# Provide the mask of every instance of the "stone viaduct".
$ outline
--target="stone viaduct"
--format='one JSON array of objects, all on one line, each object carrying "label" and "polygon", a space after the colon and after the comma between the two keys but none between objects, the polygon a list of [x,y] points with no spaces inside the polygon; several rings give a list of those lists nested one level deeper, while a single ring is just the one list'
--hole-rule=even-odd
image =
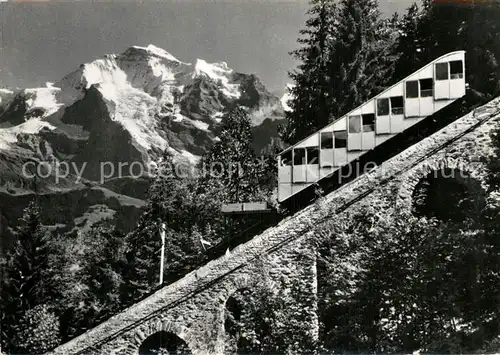
[{"label": "stone viaduct", "polygon": [[305,321],[309,323],[313,339],[318,335],[318,323],[315,311],[317,284],[315,255],[307,240],[317,227],[357,206],[366,205],[378,205],[382,214],[388,206],[402,214],[410,212],[412,193],[419,181],[432,171],[442,167],[455,168],[466,171],[480,181],[484,181],[484,166],[481,159],[490,153],[490,132],[500,122],[500,99],[496,99],[463,117],[397,155],[376,168],[321,199],[321,203],[315,203],[288,218],[222,257],[210,262],[176,282],[167,286],[96,327],[54,350],[52,354],[137,354],[145,339],[159,332],[173,333],[185,342],[193,354],[224,354],[224,322],[226,302],[231,295],[241,289],[257,287],[263,278],[261,270],[263,261],[269,266],[269,278],[274,279],[284,277],[301,279],[303,283],[302,292],[308,293],[312,311]]}]

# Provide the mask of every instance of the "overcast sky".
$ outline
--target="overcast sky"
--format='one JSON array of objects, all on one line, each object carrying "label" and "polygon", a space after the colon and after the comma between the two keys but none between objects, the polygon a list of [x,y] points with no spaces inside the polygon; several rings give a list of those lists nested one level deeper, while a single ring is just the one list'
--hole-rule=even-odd
[{"label": "overcast sky", "polygon": [[[209,61],[226,61],[231,68],[241,72],[257,74],[270,90],[278,93],[282,92],[288,79],[287,71],[297,65],[287,53],[295,48],[299,30],[305,25],[308,0],[270,0],[266,1],[248,0],[205,1],[201,0],[127,1],[122,0],[94,2],[76,1],[41,3],[22,3],[0,2],[0,86],[21,87],[41,86],[48,81],[56,81],[80,65],[109,53],[120,53],[130,46],[153,44],[165,49],[182,61],[193,62],[199,57]],[[407,8],[415,0],[380,0],[381,10],[387,14]]]}]

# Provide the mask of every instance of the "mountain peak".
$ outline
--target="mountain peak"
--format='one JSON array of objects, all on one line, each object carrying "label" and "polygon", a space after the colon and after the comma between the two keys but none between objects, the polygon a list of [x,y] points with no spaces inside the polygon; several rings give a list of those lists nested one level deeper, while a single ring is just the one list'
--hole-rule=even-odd
[{"label": "mountain peak", "polygon": [[130,59],[137,59],[138,56],[147,57],[156,57],[170,61],[185,64],[190,64],[188,63],[183,63],[170,53],[163,49],[154,45],[150,44],[146,47],[138,46],[133,46],[127,49],[121,56],[124,57],[133,57]]},{"label": "mountain peak", "polygon": [[194,77],[205,76],[209,78],[219,85],[220,88],[225,95],[230,98],[239,98],[241,94],[239,88],[239,84],[232,83],[233,79],[233,69],[229,68],[226,62],[221,62],[209,63],[202,59],[197,59],[192,76]]},{"label": "mountain peak", "polygon": [[[100,210],[102,205],[119,224],[133,227],[134,211],[144,205],[139,199],[144,198],[151,169],[167,150],[173,154],[176,161],[193,165],[218,139],[221,118],[228,109],[237,106],[246,108],[251,116],[255,131],[253,147],[259,153],[277,133],[277,120],[282,118],[282,108],[278,97],[270,93],[255,75],[235,72],[224,62],[210,63],[200,58],[191,64],[180,61],[170,53],[153,45],[128,47],[121,53],[103,55],[91,61],[77,63],[73,71],[54,83],[49,82],[42,87],[11,90],[0,86],[0,183],[0,196],[13,199],[31,192],[34,187],[50,201],[68,201],[61,208],[72,212],[64,216],[64,232],[69,231],[83,220],[88,220],[89,225],[109,216]],[[25,163],[29,171],[43,167],[43,177],[32,179],[24,171]],[[81,210],[72,208],[75,204],[88,206]],[[186,172],[183,165],[178,165]]]},{"label": "mountain peak", "polygon": [[[19,105],[12,104],[16,94],[6,90],[0,91],[0,136],[0,149],[16,145],[18,134],[37,135],[42,128],[46,128],[51,134],[68,140],[77,139],[81,141],[88,139],[93,144],[77,143],[85,148],[75,152],[56,141],[54,151],[64,156],[69,154],[82,161],[90,156],[98,156],[103,159],[114,161],[109,152],[118,147],[98,146],[97,142],[116,140],[129,147],[130,153],[127,157],[119,157],[124,161],[132,161],[139,155],[143,161],[156,160],[167,147],[176,151],[183,157],[198,157],[211,145],[217,131],[215,127],[225,109],[236,105],[247,107],[251,112],[253,124],[259,125],[267,118],[275,119],[282,116],[282,106],[278,98],[269,93],[255,75],[236,73],[225,61],[210,63],[200,58],[193,64],[182,62],[165,50],[151,44],[147,46],[131,46],[120,54],[108,54],[84,64],[55,83],[47,83],[46,87],[22,90],[18,96]],[[28,122],[36,118],[37,122]]]}]

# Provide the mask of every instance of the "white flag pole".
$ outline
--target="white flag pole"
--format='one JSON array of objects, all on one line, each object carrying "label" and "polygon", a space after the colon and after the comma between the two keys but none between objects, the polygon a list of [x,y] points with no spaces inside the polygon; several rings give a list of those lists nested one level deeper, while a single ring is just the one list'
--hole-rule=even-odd
[{"label": "white flag pole", "polygon": [[164,266],[165,246],[165,238],[166,228],[165,223],[162,223],[161,230],[161,236],[162,244],[161,251],[160,270],[160,277],[159,284],[162,285],[163,283]]}]

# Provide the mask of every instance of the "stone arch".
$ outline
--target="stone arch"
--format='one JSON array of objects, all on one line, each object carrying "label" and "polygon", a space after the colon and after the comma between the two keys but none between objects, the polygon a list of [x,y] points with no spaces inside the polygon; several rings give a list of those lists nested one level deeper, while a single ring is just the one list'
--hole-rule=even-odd
[{"label": "stone arch", "polygon": [[252,290],[249,288],[243,288],[238,290],[234,293],[227,299],[225,304],[224,321],[224,325],[223,325],[226,338],[235,337],[238,331],[238,325],[245,310],[244,303],[246,299],[251,296]]},{"label": "stone arch", "polygon": [[228,298],[225,304],[223,329],[224,333],[224,353],[240,353],[242,345],[244,347],[246,346],[240,342],[242,341],[241,335],[242,331],[241,324],[248,324],[249,319],[254,313],[251,308],[248,308],[248,304],[254,294],[255,289],[249,288],[240,288]]},{"label": "stone arch", "polygon": [[476,180],[482,188],[485,188],[477,170],[472,168],[473,164],[469,162],[458,159],[449,159],[444,156],[440,156],[428,161],[423,162],[400,178],[398,184],[396,202],[396,209],[399,213],[408,215],[412,213],[413,198],[415,194],[415,191],[421,181],[438,172],[441,170],[453,170],[458,172],[455,176],[460,176],[467,175],[468,178]]},{"label": "stone arch", "polygon": [[219,297],[220,307],[219,311],[224,311],[225,305],[230,296],[237,292],[238,290],[245,289],[250,289],[258,287],[260,280],[255,276],[250,273],[245,275],[237,277],[233,279],[225,286],[223,291],[220,293]]},{"label": "stone arch", "polygon": [[143,324],[134,330],[131,336],[131,341],[128,346],[126,354],[138,354],[145,341],[156,334],[170,334],[176,337],[185,343],[189,349],[189,352],[194,353],[192,335],[187,327],[175,323],[165,319],[151,319],[151,320]]},{"label": "stone arch", "polygon": [[[230,307],[234,306],[237,307],[239,306],[233,302],[235,295],[244,290],[253,290],[259,287],[261,281],[255,274],[248,272],[250,273],[232,279],[224,288],[223,292],[220,293],[219,300],[220,301],[218,310],[219,320],[219,325],[218,348],[220,354],[225,352],[226,343],[228,339],[227,328],[228,324],[226,319],[228,302]],[[237,311],[236,309],[232,309],[233,311]]]},{"label": "stone arch", "polygon": [[[232,280],[228,284],[221,293],[219,297],[219,307],[218,311],[220,318],[221,325],[223,329],[223,324],[225,319],[226,305],[227,301],[239,290],[250,289],[258,287],[259,281],[255,279],[255,276],[249,275],[238,277]],[[224,331],[224,329],[221,330]]]},{"label": "stone arch", "polygon": [[[162,330],[158,332],[154,333],[145,339],[141,344],[138,351],[140,355],[165,354],[190,354],[192,353],[189,348],[186,342],[185,342],[176,335],[174,333],[168,332]],[[152,351],[152,349],[158,349],[158,351]]]},{"label": "stone arch", "polygon": [[462,221],[467,219],[471,220],[479,217],[484,207],[484,192],[479,181],[473,178],[466,172],[459,169],[444,168],[433,171],[419,181],[413,189],[411,210],[412,214],[418,217],[428,217],[436,218],[443,221]]}]

